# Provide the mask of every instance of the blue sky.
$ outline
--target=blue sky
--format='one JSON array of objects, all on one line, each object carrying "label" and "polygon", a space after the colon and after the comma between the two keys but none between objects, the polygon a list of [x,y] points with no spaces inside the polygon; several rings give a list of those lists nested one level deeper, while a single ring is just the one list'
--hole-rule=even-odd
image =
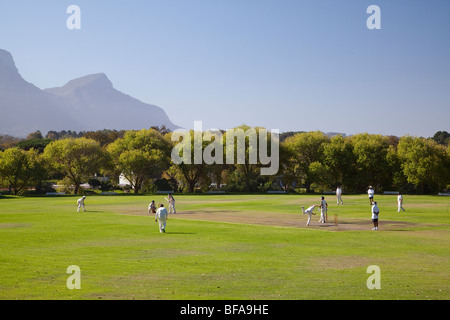
[{"label": "blue sky", "polygon": [[[104,72],[117,89],[140,100],[163,108],[174,123],[190,129],[197,120],[203,121],[203,129],[226,129],[245,124],[283,131],[306,131],[317,130],[350,134],[365,132],[381,134],[431,136],[437,131],[450,129],[450,0],[419,1],[415,0],[306,0],[195,0],[116,1],[97,0],[43,1],[3,0],[0,4],[0,47],[12,53],[21,75],[28,81],[43,89],[63,85],[71,79],[94,73]],[[73,3],[81,8],[81,30],[68,30],[66,8]],[[373,4],[381,7],[381,30],[369,30],[366,25],[368,7]]]}]

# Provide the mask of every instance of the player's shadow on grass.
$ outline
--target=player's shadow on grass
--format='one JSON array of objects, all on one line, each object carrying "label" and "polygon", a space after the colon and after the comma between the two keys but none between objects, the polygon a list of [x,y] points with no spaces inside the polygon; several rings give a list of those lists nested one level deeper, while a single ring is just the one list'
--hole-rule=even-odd
[{"label": "player's shadow on grass", "polygon": [[188,235],[192,235],[197,233],[183,232],[171,232],[167,231],[164,233],[169,234],[177,234]]}]

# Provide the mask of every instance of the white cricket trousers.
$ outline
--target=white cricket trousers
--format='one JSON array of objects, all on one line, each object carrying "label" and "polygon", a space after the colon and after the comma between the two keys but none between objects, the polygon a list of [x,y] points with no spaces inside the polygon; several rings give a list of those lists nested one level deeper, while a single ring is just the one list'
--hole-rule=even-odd
[{"label": "white cricket trousers", "polygon": [[169,213],[176,213],[175,207],[175,203],[169,203]]},{"label": "white cricket trousers", "polygon": [[83,208],[83,211],[87,211],[85,209],[85,204],[83,203],[79,203],[78,206],[77,212],[79,212],[81,207]]},{"label": "white cricket trousers", "polygon": [[306,225],[309,226],[310,224],[312,213],[307,213],[308,215],[308,219]]},{"label": "white cricket trousers", "polygon": [[162,233],[165,231],[167,218],[165,215],[163,216],[158,217],[159,224],[159,228],[161,234]]},{"label": "white cricket trousers", "polygon": [[326,223],[326,209],[321,209],[320,212],[321,210],[321,214],[319,222]]},{"label": "white cricket trousers", "polygon": [[341,195],[337,195],[337,202],[338,206],[340,201],[342,205],[343,203],[343,201]]},{"label": "white cricket trousers", "polygon": [[308,219],[306,225],[307,226],[311,225],[310,224],[311,219],[312,215],[312,211],[307,211],[303,208],[302,207],[302,212],[303,214],[307,214],[308,215]]}]

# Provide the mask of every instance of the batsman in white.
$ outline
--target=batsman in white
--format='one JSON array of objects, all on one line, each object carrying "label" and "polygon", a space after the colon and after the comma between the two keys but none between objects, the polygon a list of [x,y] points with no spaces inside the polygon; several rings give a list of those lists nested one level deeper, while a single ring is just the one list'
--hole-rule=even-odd
[{"label": "batsman in white", "polygon": [[82,207],[84,212],[86,212],[85,207],[85,202],[86,196],[83,196],[83,197],[77,200],[78,207],[77,211],[78,213],[81,207]]},{"label": "batsman in white", "polygon": [[314,208],[319,207],[320,209],[320,205],[313,205],[311,206],[305,210],[304,206],[300,207],[302,208],[303,215],[308,214],[308,220],[306,224],[306,226],[309,226],[311,220],[311,216],[314,215],[315,215],[313,211],[314,211]]},{"label": "batsman in white", "polygon": [[326,202],[324,197],[322,195],[321,199],[320,210],[321,214],[319,222],[324,223],[326,223],[327,219],[327,210],[328,206],[327,202]]},{"label": "batsman in white", "polygon": [[176,213],[175,204],[175,200],[171,193],[169,193],[168,196],[169,197],[164,199],[166,199],[167,202],[168,200],[169,206],[169,213],[174,213],[174,214]]},{"label": "batsman in white", "polygon": [[166,207],[165,209],[163,204],[160,204],[160,208],[156,211],[155,218],[155,222],[159,221],[159,227],[160,233],[165,233],[166,224],[168,217],[168,213]]}]

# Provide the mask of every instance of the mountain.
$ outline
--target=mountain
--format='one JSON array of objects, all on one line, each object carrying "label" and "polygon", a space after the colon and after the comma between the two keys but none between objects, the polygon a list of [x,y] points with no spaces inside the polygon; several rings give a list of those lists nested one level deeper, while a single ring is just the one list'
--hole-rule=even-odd
[{"label": "mountain", "polygon": [[28,133],[40,130],[45,133],[50,130],[74,130],[79,131],[87,129],[87,127],[69,116],[60,106],[66,103],[60,98],[44,91],[23,79],[16,68],[13,58],[9,52],[0,49],[0,134],[8,134],[12,136],[21,137],[26,136]]},{"label": "mountain", "polygon": [[64,99],[70,107],[66,111],[72,118],[94,129],[122,129],[126,130],[148,128],[152,126],[160,126],[164,125],[168,128],[172,130],[179,128],[170,121],[164,110],[156,106],[144,103],[115,89],[110,81],[104,73],[90,75],[72,80],[62,87],[46,89],[44,91]]},{"label": "mountain", "polygon": [[9,52],[0,49],[0,134],[7,134],[18,137],[23,137],[32,131],[40,130],[44,135],[51,130],[59,131],[64,130],[80,131],[87,130],[100,130],[105,129],[128,130],[148,128],[152,126],[164,126],[172,130],[179,128],[170,121],[164,110],[159,107],[144,103],[115,89],[105,74],[94,74],[72,80],[62,87],[52,88],[42,90],[24,80],[19,73],[16,67],[12,56]]}]

